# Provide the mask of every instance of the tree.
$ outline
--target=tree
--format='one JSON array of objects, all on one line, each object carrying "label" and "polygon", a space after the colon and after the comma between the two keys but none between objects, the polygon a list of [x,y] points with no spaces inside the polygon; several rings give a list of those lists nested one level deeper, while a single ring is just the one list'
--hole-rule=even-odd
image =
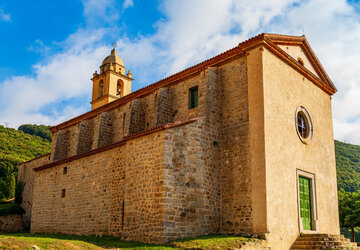
[{"label": "tree", "polygon": [[18,181],[16,185],[15,192],[15,203],[21,204],[23,199],[23,193],[25,185],[25,182],[21,181]]},{"label": "tree", "polygon": [[8,186],[9,184],[9,197],[7,198],[11,198],[15,196],[16,180],[15,175],[13,172],[10,176]]},{"label": "tree", "polygon": [[355,232],[354,228],[360,226],[360,193],[356,193],[346,192],[340,189],[339,194],[339,212],[340,226],[343,227],[350,228],[352,233],[352,242],[355,242]]},{"label": "tree", "polygon": [[51,142],[52,138],[52,135],[49,129],[50,127],[51,126],[42,125],[28,124],[24,124],[20,126],[19,126],[18,130],[23,131],[23,132],[31,135],[35,135],[40,137]]}]

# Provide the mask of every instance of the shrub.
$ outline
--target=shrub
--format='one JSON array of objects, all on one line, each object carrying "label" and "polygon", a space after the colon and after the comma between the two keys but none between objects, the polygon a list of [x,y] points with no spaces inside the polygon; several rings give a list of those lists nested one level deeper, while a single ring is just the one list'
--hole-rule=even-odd
[{"label": "shrub", "polygon": [[23,191],[25,186],[25,182],[21,181],[17,182],[15,190],[15,203],[21,204],[23,199],[22,194],[23,196]]},{"label": "shrub", "polygon": [[15,214],[21,214],[25,213],[25,210],[19,205],[21,204],[15,203],[6,203],[4,204],[0,204],[0,216],[10,215]]}]

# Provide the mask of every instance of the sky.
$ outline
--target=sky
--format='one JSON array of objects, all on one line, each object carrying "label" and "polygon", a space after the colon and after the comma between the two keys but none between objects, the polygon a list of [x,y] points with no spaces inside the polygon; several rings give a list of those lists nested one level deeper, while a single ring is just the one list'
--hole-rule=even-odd
[{"label": "sky", "polygon": [[55,125],[90,110],[92,84],[90,79],[105,57],[109,55],[113,42],[117,44],[118,55],[123,59],[126,68],[130,69],[135,79],[131,89],[136,90],[229,49],[241,42],[260,33],[272,33],[292,35],[305,35],[322,64],[339,91],[332,98],[334,133],[336,139],[349,143],[360,144],[360,48],[358,39],[360,38],[360,2],[352,0],[256,0],[140,0],[65,0],[59,1],[37,0],[0,0],[0,124],[15,128],[24,123]]}]

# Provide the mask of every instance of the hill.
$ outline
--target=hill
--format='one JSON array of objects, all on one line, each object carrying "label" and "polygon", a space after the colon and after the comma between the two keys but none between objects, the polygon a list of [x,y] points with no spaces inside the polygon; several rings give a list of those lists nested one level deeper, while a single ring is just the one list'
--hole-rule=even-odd
[{"label": "hill", "polygon": [[52,135],[49,129],[51,126],[42,125],[28,124],[24,124],[20,126],[19,126],[18,130],[22,131],[25,133],[32,135],[36,135],[51,142],[52,138]]},{"label": "hill", "polygon": [[335,147],[336,161],[337,171],[338,189],[342,189],[348,192],[356,192],[360,190],[360,146],[351,144],[345,143],[335,140]]},{"label": "hill", "polygon": [[11,128],[6,128],[0,125],[0,200],[9,198],[13,197],[15,189],[15,180],[17,173],[17,165],[21,162],[26,161],[39,156],[49,153],[51,148],[51,143],[47,140],[35,135],[32,135],[25,133],[22,131]]}]

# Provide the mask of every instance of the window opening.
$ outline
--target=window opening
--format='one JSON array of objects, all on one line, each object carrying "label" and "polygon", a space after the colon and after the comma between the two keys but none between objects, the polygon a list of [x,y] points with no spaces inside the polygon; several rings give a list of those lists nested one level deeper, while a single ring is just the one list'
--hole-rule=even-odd
[{"label": "window opening", "polygon": [[121,227],[123,230],[124,226],[124,201],[123,199],[122,206],[122,218],[121,216],[122,220],[121,223],[122,223]]},{"label": "window opening", "polygon": [[65,189],[62,189],[61,194],[61,198],[65,198]]},{"label": "window opening", "polygon": [[304,107],[300,106],[296,109],[295,118],[295,120],[296,130],[299,137],[302,142],[306,144],[310,143],[313,133],[313,128],[310,116],[306,109]]},{"label": "window opening", "polygon": [[104,84],[103,86],[103,81],[102,79],[99,83],[99,84],[98,98],[100,98],[103,96],[103,92]]},{"label": "window opening", "polygon": [[124,86],[122,81],[119,79],[117,83],[117,90],[116,94],[117,92],[117,97],[121,98],[122,96],[123,98],[123,86]]},{"label": "window opening", "polygon": [[67,174],[67,167],[64,167],[63,170],[63,174]]},{"label": "window opening", "polygon": [[198,86],[194,87],[189,89],[189,109],[192,109],[197,107],[198,105]]},{"label": "window opening", "polygon": [[300,58],[297,59],[299,63],[303,66],[304,66],[304,63],[302,59]]},{"label": "window opening", "polygon": [[126,113],[124,113],[123,118],[123,133],[125,130],[125,125],[126,117]]}]

